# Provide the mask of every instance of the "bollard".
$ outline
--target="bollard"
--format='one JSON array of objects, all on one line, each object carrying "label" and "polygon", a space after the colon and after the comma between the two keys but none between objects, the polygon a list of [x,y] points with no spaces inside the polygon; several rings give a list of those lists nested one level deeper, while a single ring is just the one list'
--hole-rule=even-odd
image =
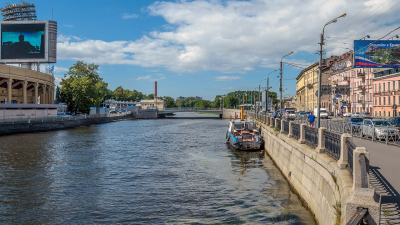
[{"label": "bollard", "polygon": [[315,150],[319,153],[324,153],[325,151],[325,134],[324,134],[326,130],[326,128],[324,127],[320,127],[318,130],[318,145],[316,149]]},{"label": "bollard", "polygon": [[298,143],[303,144],[305,143],[305,127],[308,125],[304,123],[300,125],[300,137],[298,141]]},{"label": "bollard", "polygon": [[281,124],[281,128],[280,133],[284,133],[284,120],[283,118],[280,122]]},{"label": "bollard", "polygon": [[269,126],[270,124],[270,117],[268,115],[266,118],[266,125]]}]

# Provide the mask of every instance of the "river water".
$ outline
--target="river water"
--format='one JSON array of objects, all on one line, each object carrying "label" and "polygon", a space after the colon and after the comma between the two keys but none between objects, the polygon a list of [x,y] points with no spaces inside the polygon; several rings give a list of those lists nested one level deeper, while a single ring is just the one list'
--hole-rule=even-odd
[{"label": "river water", "polygon": [[291,190],[279,171],[262,151],[254,152],[243,152],[231,150],[225,142],[225,134],[229,122],[225,120],[216,120],[161,119],[157,120],[129,120],[73,129],[38,133],[13,135],[0,137],[0,224],[271,224],[315,224],[312,216],[301,204],[298,198]]}]

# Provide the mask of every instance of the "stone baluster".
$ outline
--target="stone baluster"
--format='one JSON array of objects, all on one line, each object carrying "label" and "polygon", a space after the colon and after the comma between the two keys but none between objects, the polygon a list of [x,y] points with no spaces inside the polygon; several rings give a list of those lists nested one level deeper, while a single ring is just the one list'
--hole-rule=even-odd
[{"label": "stone baluster", "polygon": [[320,127],[318,130],[318,145],[316,149],[315,150],[319,153],[324,153],[325,151],[325,134],[324,134],[327,129],[324,127]]},{"label": "stone baluster", "polygon": [[300,137],[298,141],[300,144],[304,144],[305,142],[305,127],[308,125],[304,123],[300,125]]}]

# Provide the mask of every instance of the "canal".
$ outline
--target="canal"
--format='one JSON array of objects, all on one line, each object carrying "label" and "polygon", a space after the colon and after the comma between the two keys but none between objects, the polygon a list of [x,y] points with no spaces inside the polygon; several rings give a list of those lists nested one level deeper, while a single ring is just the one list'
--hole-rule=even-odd
[{"label": "canal", "polygon": [[291,190],[281,174],[268,157],[264,157],[263,152],[243,152],[231,150],[225,142],[225,135],[228,124],[228,120],[164,120],[129,120],[67,130],[38,133],[13,135],[0,137],[0,224],[269,224],[314,224],[313,217],[301,204],[298,198]]}]

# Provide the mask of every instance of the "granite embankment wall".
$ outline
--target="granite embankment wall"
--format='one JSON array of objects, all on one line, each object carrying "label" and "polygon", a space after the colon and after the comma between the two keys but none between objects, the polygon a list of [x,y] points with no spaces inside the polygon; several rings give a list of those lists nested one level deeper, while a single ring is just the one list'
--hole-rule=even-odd
[{"label": "granite embankment wall", "polygon": [[271,157],[283,174],[295,192],[299,195],[303,202],[310,210],[319,224],[330,225],[338,223],[345,224],[345,204],[351,193],[353,182],[351,175],[347,169],[341,169],[337,166],[337,162],[326,154],[319,153],[312,148],[304,144],[300,144],[296,139],[289,138],[287,134],[283,134],[264,124],[261,124],[262,128],[262,132],[265,142],[265,152]]},{"label": "granite embankment wall", "polygon": [[235,117],[235,113],[238,117],[239,119],[240,117],[240,110],[238,109],[223,109],[223,112],[222,119],[234,119]]},{"label": "granite embankment wall", "polygon": [[91,118],[75,120],[65,121],[46,122],[40,123],[26,123],[4,124],[0,124],[0,135],[6,135],[10,134],[23,133],[38,132],[56,130],[73,128],[81,126],[86,126],[116,121],[126,119],[132,119],[132,113],[124,116],[107,117],[97,118]]}]

